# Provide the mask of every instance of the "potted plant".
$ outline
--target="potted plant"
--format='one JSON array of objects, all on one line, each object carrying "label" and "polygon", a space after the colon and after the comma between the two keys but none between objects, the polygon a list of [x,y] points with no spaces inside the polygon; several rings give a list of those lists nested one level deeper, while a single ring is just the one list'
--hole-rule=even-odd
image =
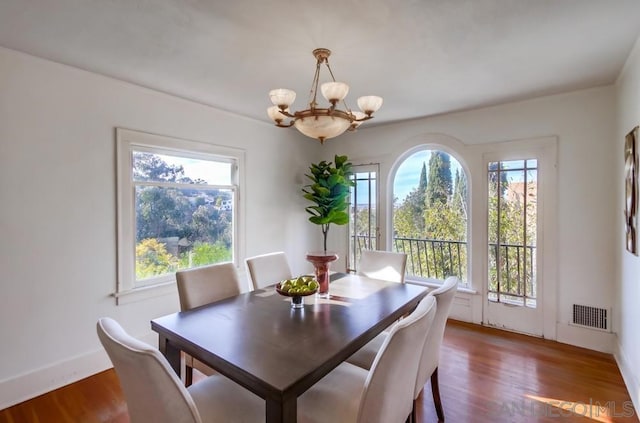
[{"label": "potted plant", "polygon": [[314,204],[304,209],[310,214],[309,221],[321,227],[323,238],[323,253],[307,253],[307,260],[313,263],[316,271],[316,277],[320,285],[319,292],[321,296],[328,296],[329,275],[328,270],[330,262],[337,260],[337,254],[327,252],[327,237],[331,224],[344,225],[350,221],[348,212],[350,189],[356,183],[351,179],[352,173],[351,169],[352,165],[348,160],[347,156],[340,156],[336,155],[334,159],[335,165],[331,162],[322,161],[309,167],[311,173],[305,175],[312,183],[307,185],[302,189],[305,198]]},{"label": "potted plant", "polygon": [[313,182],[303,188],[304,198],[315,204],[304,209],[310,214],[309,221],[321,227],[323,238],[323,251],[327,251],[327,236],[331,224],[344,225],[349,222],[348,208],[349,204],[350,187],[355,185],[351,178],[352,174],[351,169],[352,165],[348,160],[347,156],[341,156],[335,155],[334,163],[324,161],[310,166],[310,174],[304,175]]}]

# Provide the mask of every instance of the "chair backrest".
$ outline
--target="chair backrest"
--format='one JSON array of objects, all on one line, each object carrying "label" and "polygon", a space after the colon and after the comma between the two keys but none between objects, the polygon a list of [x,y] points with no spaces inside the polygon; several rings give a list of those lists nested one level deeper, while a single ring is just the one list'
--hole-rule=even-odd
[{"label": "chair backrest", "polygon": [[202,305],[207,304],[240,294],[241,290],[238,275],[234,263],[222,263],[202,267],[177,271],[176,276],[180,305],[182,311],[188,310]]},{"label": "chair backrest", "polygon": [[254,289],[260,289],[278,282],[285,279],[289,279],[293,277],[285,252],[276,252],[257,256],[246,259],[248,274]]},{"label": "chair backrest", "polygon": [[363,250],[358,265],[357,274],[376,279],[404,283],[407,257],[405,253],[369,250]]},{"label": "chair backrest", "polygon": [[420,360],[414,393],[414,399],[418,396],[433,372],[438,366],[441,346],[447,320],[451,310],[454,297],[460,280],[456,276],[452,276],[447,278],[440,287],[430,292],[428,296],[433,296],[437,303],[437,311],[432,326],[427,335]]},{"label": "chair backrest", "polygon": [[110,318],[100,318],[97,323],[97,330],[98,336],[113,364],[118,377],[126,399],[131,423],[138,423],[152,422],[157,423],[201,423],[201,418],[191,396],[164,357],[157,349],[128,335],[122,327],[114,320]]},{"label": "chair backrest", "polygon": [[431,296],[427,296],[420,302],[418,306],[411,314],[394,325],[390,331],[374,360],[365,385],[365,389],[359,409],[358,423],[375,423],[404,422],[411,412],[413,400],[413,388],[420,356],[424,342],[436,312],[436,300]]}]

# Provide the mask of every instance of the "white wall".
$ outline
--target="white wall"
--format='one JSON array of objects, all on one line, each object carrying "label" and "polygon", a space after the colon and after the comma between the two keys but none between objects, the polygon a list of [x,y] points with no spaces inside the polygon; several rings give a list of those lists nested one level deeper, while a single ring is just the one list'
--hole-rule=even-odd
[{"label": "white wall", "polygon": [[179,310],[176,294],[116,307],[113,294],[116,284],[115,126],[244,149],[246,153],[246,184],[241,199],[246,200],[243,245],[247,256],[278,250],[288,252],[295,272],[309,271],[310,267],[304,260],[304,252],[320,240],[314,226],[308,223],[300,190],[303,174],[311,160],[321,151],[318,143],[300,136],[296,131],[279,129],[267,122],[257,122],[187,101],[80,70],[0,48],[0,299],[0,409],[96,372],[110,366],[95,334],[95,321],[102,316],[115,317],[133,335],[155,342],[149,319]]},{"label": "white wall", "polygon": [[[417,145],[433,142],[461,151],[460,156],[472,170],[472,185],[478,186],[478,179],[485,177],[483,172],[476,172],[483,149],[500,150],[502,142],[552,136],[558,139],[557,196],[556,203],[557,229],[556,240],[556,259],[557,267],[555,292],[549,293],[551,304],[545,304],[547,314],[557,305],[556,328],[548,336],[559,341],[613,353],[614,335],[603,332],[570,326],[572,304],[577,303],[611,309],[614,303],[615,273],[614,249],[619,241],[619,218],[621,203],[612,188],[620,182],[618,175],[612,169],[620,154],[619,143],[615,138],[615,89],[610,86],[469,111],[409,121],[395,125],[367,128],[327,143],[333,150],[349,156],[354,163],[374,161],[381,163],[381,186],[385,182],[392,165],[399,155]],[[458,311],[456,317],[476,322],[482,321],[483,302],[479,295],[458,295],[457,304],[471,308],[465,312]],[[482,223],[478,213],[479,196],[472,198],[472,238],[473,246],[484,250],[483,244],[476,244]],[[474,288],[482,290],[484,272],[476,261],[471,277]]]},{"label": "white wall", "polygon": [[624,221],[622,212],[624,203],[624,136],[636,126],[640,125],[640,38],[639,38],[616,84],[617,102],[616,106],[617,116],[615,136],[615,171],[616,203],[615,225],[616,243],[615,241],[617,278],[619,282],[616,293],[616,310],[614,322],[618,333],[618,346],[616,356],[636,410],[640,410],[640,332],[638,325],[640,318],[640,258],[626,251]]}]

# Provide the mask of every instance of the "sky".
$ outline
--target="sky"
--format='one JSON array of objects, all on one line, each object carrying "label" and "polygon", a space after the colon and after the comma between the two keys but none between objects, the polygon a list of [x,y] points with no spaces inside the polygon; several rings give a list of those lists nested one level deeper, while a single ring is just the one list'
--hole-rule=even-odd
[{"label": "sky", "polygon": [[171,165],[183,165],[185,176],[194,179],[201,179],[212,185],[220,184],[221,185],[227,185],[231,184],[231,179],[230,163],[219,162],[181,157],[157,154],[162,160]]},{"label": "sky", "polygon": [[423,150],[413,154],[404,161],[398,168],[394,181],[393,192],[394,198],[397,198],[400,204],[404,199],[419,183],[420,175],[423,163],[428,163],[431,152],[427,150]]},{"label": "sky", "polygon": [[[398,203],[401,203],[410,192],[419,185],[420,173],[424,162],[427,166],[428,173],[428,164],[431,153],[431,150],[421,150],[408,157],[399,167],[396,173],[394,181],[393,191],[394,198],[398,198]],[[450,156],[452,182],[455,178],[456,171],[461,168],[459,162],[452,156]]]}]

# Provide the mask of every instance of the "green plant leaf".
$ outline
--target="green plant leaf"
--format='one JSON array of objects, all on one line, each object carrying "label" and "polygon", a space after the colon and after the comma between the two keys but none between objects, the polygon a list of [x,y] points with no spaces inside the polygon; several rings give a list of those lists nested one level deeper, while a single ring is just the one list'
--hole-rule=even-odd
[{"label": "green plant leaf", "polygon": [[309,221],[315,224],[319,225],[331,223],[329,218],[325,217],[315,216],[313,216],[309,218]]},{"label": "green plant leaf", "polygon": [[349,223],[348,207],[349,209],[350,187],[355,186],[355,181],[352,180],[352,164],[348,162],[347,156],[334,155],[335,167],[332,162],[322,161],[309,166],[310,173],[304,175],[313,183],[302,187],[303,197],[313,204],[305,208],[306,212],[310,214],[309,221],[317,225],[321,225],[326,246],[326,237],[330,224],[344,225]]},{"label": "green plant leaf", "polygon": [[317,195],[321,197],[326,197],[330,195],[331,195],[331,190],[318,184],[314,184],[311,188],[314,192]]},{"label": "green plant leaf", "polygon": [[347,156],[346,155],[342,156],[335,155],[334,159],[336,167],[337,168],[341,168],[348,160]]}]

